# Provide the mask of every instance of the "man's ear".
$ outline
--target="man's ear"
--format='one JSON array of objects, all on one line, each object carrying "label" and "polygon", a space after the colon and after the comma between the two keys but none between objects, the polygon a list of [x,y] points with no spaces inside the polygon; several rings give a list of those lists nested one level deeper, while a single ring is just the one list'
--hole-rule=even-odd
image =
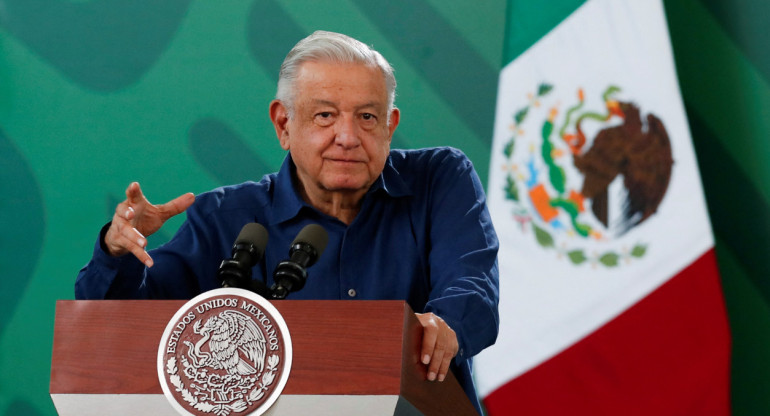
[{"label": "man's ear", "polygon": [[389,132],[389,136],[391,139],[400,121],[400,112],[398,108],[393,108],[390,113],[389,118],[389,122],[388,126]]},{"label": "man's ear", "polygon": [[270,103],[269,110],[270,118],[273,124],[281,146],[285,150],[289,150],[288,111],[285,105],[280,100],[274,100]]}]

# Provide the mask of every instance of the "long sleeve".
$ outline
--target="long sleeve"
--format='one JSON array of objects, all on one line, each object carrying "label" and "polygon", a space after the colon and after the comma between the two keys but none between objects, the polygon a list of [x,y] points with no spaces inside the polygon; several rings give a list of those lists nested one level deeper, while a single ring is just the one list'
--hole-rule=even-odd
[{"label": "long sleeve", "polygon": [[457,358],[458,362],[473,356],[495,342],[499,326],[498,306],[499,290],[497,258],[498,242],[486,204],[486,199],[481,183],[470,161],[457,150],[440,154],[444,158],[432,174],[430,198],[430,252],[429,256],[431,289],[430,298],[425,311],[435,313],[444,319],[456,332],[460,348]]},{"label": "long sleeve", "polygon": [[107,223],[102,229],[95,244],[91,260],[80,270],[75,283],[75,299],[108,299],[110,293],[115,293],[117,298],[128,299],[140,299],[148,297],[139,289],[144,278],[145,266],[132,255],[127,255],[119,257],[113,257],[106,252],[102,246],[103,237],[111,223]]},{"label": "long sleeve", "polygon": [[212,248],[211,239],[223,240],[219,236],[232,234],[230,224],[216,224],[220,227],[208,227],[206,213],[214,198],[204,197],[197,201],[195,206],[188,209],[187,219],[168,243],[148,252],[156,264],[150,268],[145,266],[131,254],[113,258],[105,250],[102,243],[108,224],[103,228],[95,245],[92,258],[80,272],[75,282],[75,298],[80,299],[189,299],[202,292],[216,287],[215,275],[219,262],[227,256],[226,245],[222,244]]}]

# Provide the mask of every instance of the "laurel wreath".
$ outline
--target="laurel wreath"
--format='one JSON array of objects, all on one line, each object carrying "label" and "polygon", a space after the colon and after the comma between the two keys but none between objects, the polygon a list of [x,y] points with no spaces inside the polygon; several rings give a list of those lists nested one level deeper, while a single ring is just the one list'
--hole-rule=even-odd
[{"label": "laurel wreath", "polygon": [[592,253],[589,257],[583,249],[569,249],[564,246],[557,247],[552,236],[545,230],[532,223],[534,229],[536,240],[541,247],[556,249],[558,257],[566,256],[569,261],[573,264],[578,265],[588,262],[595,265],[600,264],[607,267],[617,267],[622,260],[629,262],[634,258],[642,258],[646,253],[647,246],[641,244],[637,244],[630,250],[624,250],[619,253],[611,250],[601,253]]},{"label": "laurel wreath", "polygon": [[[624,249],[620,252],[610,250],[600,253],[587,253],[583,248],[569,248],[565,245],[557,246],[554,237],[546,230],[535,223],[527,209],[520,204],[519,190],[512,172],[509,170],[506,175],[506,179],[504,187],[505,199],[512,201],[515,206],[513,213],[515,220],[519,222],[523,228],[525,223],[530,223],[533,229],[536,242],[545,249],[554,249],[559,258],[566,257],[573,265],[581,265],[585,263],[596,265],[600,264],[608,268],[617,267],[621,261],[629,262],[633,259],[643,258],[647,251],[647,246],[643,244],[636,244],[629,250]],[[530,96],[528,103],[513,115],[513,121],[512,136],[503,148],[503,153],[509,165],[514,152],[516,141],[521,131],[519,127],[526,119],[532,107],[540,105],[538,100],[546,96],[554,87],[544,83],[538,86],[537,93]]]},{"label": "laurel wreath", "polygon": [[176,364],[176,357],[171,357],[166,364],[166,370],[169,375],[169,381],[182,396],[183,400],[195,409],[205,413],[214,413],[220,416],[226,416],[233,412],[242,412],[248,409],[251,404],[259,400],[263,397],[265,392],[274,381],[280,358],[275,354],[268,357],[267,362],[267,367],[263,373],[259,385],[252,390],[249,394],[246,401],[240,399],[230,404],[222,404],[214,405],[210,403],[198,400],[185,386],[178,374],[178,368]]}]

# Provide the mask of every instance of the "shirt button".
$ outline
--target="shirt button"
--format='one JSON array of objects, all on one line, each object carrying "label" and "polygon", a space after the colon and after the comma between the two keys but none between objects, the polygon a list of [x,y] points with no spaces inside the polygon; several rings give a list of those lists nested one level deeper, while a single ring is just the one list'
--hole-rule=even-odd
[{"label": "shirt button", "polygon": [[356,296],[356,292],[355,290],[351,288],[351,289],[347,290],[349,291],[347,292],[350,297],[354,297]]}]

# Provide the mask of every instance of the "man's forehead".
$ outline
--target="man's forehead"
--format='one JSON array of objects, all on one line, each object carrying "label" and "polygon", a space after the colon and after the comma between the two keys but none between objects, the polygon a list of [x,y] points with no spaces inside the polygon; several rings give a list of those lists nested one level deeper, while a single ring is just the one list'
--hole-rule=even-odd
[{"label": "man's forehead", "polygon": [[328,79],[328,82],[337,82],[348,79],[346,75],[352,72],[364,72],[368,73],[370,79],[385,86],[385,76],[380,68],[376,66],[363,63],[353,62],[352,63],[322,60],[304,61],[300,66],[297,72],[297,81],[301,81],[305,80],[325,83]]},{"label": "man's forehead", "polygon": [[295,84],[296,88],[296,98],[312,105],[339,105],[341,100],[354,101],[357,108],[364,107],[386,107],[388,98],[384,76],[378,67],[359,63],[342,63],[319,61],[321,62],[311,61],[302,64]]}]

